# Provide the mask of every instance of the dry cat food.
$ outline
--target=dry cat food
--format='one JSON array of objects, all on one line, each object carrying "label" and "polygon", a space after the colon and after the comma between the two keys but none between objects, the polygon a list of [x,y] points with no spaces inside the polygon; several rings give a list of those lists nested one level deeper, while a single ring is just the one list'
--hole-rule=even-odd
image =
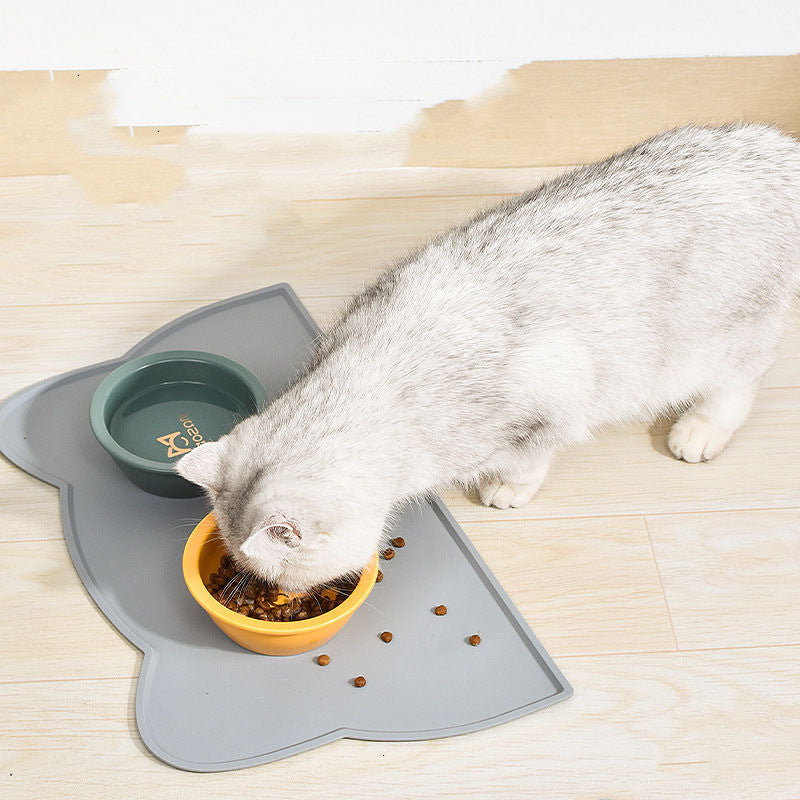
[{"label": "dry cat food", "polygon": [[470,645],[475,646],[479,645],[481,641],[481,637],[478,634],[474,634],[469,637],[469,643]]},{"label": "dry cat food", "polygon": [[221,558],[219,570],[210,575],[205,587],[215,599],[230,610],[251,618],[273,622],[305,620],[324,614],[341,604],[353,591],[359,579],[343,579],[323,588],[303,594],[288,594],[237,569],[227,554]]},{"label": "dry cat food", "polygon": [[393,637],[392,633],[389,631],[385,631],[380,634],[380,636],[381,640],[387,643],[391,642]]},{"label": "dry cat food", "polygon": [[366,680],[363,676],[359,676],[354,679],[354,682],[355,686],[360,688],[366,685]]},{"label": "dry cat food", "polygon": [[382,581],[383,579],[383,574],[381,570],[377,570],[376,582],[378,583]]},{"label": "dry cat food", "polygon": [[401,548],[405,546],[405,541],[403,537],[396,537],[391,540],[391,543],[394,547]]},{"label": "dry cat food", "polygon": [[383,558],[387,560],[391,560],[395,555],[395,551],[391,548],[386,548],[382,553]]},{"label": "dry cat food", "polygon": [[330,662],[330,656],[326,654],[320,654],[317,659],[317,663],[322,666],[327,666]]},{"label": "dry cat food", "polygon": [[439,605],[434,608],[434,613],[438,616],[442,616],[446,614],[447,612],[447,607],[444,605]]}]

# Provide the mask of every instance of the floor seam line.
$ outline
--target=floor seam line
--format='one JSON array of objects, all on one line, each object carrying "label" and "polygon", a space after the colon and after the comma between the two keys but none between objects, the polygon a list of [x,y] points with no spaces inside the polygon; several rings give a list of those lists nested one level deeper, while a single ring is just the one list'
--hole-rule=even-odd
[{"label": "floor seam line", "polygon": [[646,516],[642,514],[641,518],[644,524],[648,541],[653,558],[663,599],[675,645],[677,651],[681,651],[678,641],[673,619],[662,577],[660,568],[656,554],[652,537]]}]

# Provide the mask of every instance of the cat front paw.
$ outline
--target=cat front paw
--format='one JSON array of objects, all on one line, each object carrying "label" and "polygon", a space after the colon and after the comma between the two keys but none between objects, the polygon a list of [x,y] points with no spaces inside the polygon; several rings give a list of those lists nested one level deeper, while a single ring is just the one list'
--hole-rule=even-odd
[{"label": "cat front paw", "polygon": [[711,460],[723,450],[731,438],[733,431],[710,423],[694,413],[686,412],[673,425],[670,431],[668,439],[668,447],[675,457],[691,463]]},{"label": "cat front paw", "polygon": [[481,501],[484,505],[501,509],[514,508],[525,506],[530,502],[538,489],[541,482],[533,484],[529,483],[505,483],[498,479],[492,479],[481,485],[479,492]]}]

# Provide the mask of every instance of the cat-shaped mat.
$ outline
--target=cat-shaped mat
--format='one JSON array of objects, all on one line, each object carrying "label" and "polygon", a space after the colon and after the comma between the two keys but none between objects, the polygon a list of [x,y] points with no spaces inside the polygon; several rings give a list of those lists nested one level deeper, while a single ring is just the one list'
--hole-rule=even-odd
[{"label": "cat-shaped mat", "polygon": [[[189,595],[180,567],[187,530],[175,527],[188,518],[198,520],[209,511],[205,498],[169,499],[150,495],[131,484],[96,441],[89,424],[89,403],[101,379],[126,360],[158,351],[184,349],[211,351],[240,362],[260,379],[272,399],[288,386],[308,356],[318,328],[288,285],[278,285],[200,308],[153,333],[121,358],[55,377],[16,393],[0,406],[0,451],[23,470],[59,488],[65,538],[76,569],[101,612],[144,654],[136,699],[137,723],[144,743],[160,759],[183,770],[222,771],[268,762],[344,737],[373,740],[417,740],[465,733],[498,724],[567,698],[573,691],[440,500],[408,507],[393,531],[407,542],[391,561],[380,563],[385,576],[344,629],[323,647],[332,660],[325,668],[315,663],[317,652],[285,657],[260,656],[238,647],[221,632]],[[448,606],[446,617],[431,613],[439,603]],[[356,689],[351,679],[362,674],[367,686]],[[378,638],[385,629],[394,633],[390,645]],[[483,639],[476,648],[466,641],[475,632]]]}]

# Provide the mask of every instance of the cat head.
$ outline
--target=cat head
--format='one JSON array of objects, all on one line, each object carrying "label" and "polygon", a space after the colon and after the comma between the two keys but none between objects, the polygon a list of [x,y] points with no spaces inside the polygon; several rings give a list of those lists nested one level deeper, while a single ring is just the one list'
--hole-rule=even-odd
[{"label": "cat head", "polygon": [[201,445],[177,461],[176,470],[186,479],[202,487],[212,502],[221,535],[236,566],[287,591],[302,592],[344,576],[356,577],[381,543],[385,514],[369,502],[365,488],[342,467],[302,452],[272,452],[255,417],[241,423],[228,435],[217,441]]}]

